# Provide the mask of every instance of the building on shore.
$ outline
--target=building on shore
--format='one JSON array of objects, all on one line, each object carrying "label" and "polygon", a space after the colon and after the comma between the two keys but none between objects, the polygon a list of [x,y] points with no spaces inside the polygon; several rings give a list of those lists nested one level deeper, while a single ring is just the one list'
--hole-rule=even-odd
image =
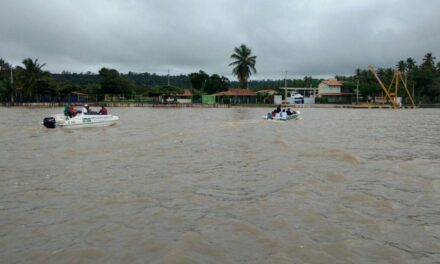
[{"label": "building on shore", "polygon": [[289,104],[314,104],[315,102],[315,98],[318,91],[318,88],[308,87],[310,88],[304,87],[279,87],[280,90],[284,90],[284,102],[288,103]]},{"label": "building on shore", "polygon": [[262,99],[262,103],[267,104],[275,104],[275,97],[278,93],[277,91],[270,89],[263,89],[265,90],[260,90],[255,93],[260,97],[264,97]]},{"label": "building on shore", "polygon": [[240,104],[255,103],[256,97],[257,94],[249,89],[230,89],[227,91],[219,92],[212,95],[216,97],[216,102],[222,104],[226,104],[230,103],[235,104]]},{"label": "building on shore", "polygon": [[340,81],[333,79],[329,79],[331,80],[325,80],[321,82],[318,86],[318,97],[321,102],[330,103],[347,103],[351,104],[352,100],[355,95],[352,91],[344,90],[343,87],[343,83]]},{"label": "building on shore", "polygon": [[192,103],[192,93],[190,89],[184,89],[183,88],[184,92],[180,94],[175,94],[166,99],[168,103]]}]

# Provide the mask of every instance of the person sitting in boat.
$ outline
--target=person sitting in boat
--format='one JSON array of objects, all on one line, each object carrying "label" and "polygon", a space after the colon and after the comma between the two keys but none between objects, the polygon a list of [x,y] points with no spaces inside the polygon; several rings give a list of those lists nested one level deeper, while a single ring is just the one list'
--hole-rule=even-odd
[{"label": "person sitting in boat", "polygon": [[104,105],[101,105],[101,108],[99,112],[100,115],[108,115],[108,112]]},{"label": "person sitting in boat", "polygon": [[[290,110],[290,109],[291,108],[287,109],[287,115],[296,115],[298,113],[294,110]],[[290,111],[290,114],[289,113]]]},{"label": "person sitting in boat", "polygon": [[280,118],[283,119],[287,118],[287,114],[285,109],[283,109],[283,110],[280,114]]},{"label": "person sitting in boat", "polygon": [[69,105],[68,112],[68,116],[71,118],[75,116],[76,116],[77,112],[77,111],[74,106],[74,104],[70,103]]},{"label": "person sitting in boat", "polygon": [[93,111],[89,105],[87,104],[85,104],[82,110],[82,113],[86,115],[96,115],[99,113],[94,111]]},{"label": "person sitting in boat", "polygon": [[69,109],[70,107],[70,103],[67,103],[64,108],[64,114],[65,116],[69,116],[70,118],[70,113]]},{"label": "person sitting in boat", "polygon": [[84,114],[88,114],[89,112],[89,108],[88,104],[84,104],[84,105],[81,111],[83,115]]},{"label": "person sitting in boat", "polygon": [[290,108],[288,108],[286,112],[287,114],[287,116],[291,116],[293,113],[292,113]]},{"label": "person sitting in boat", "polygon": [[278,113],[279,114],[281,111],[281,106],[279,106],[281,105],[277,106],[277,108],[272,111],[272,117],[276,117]]}]

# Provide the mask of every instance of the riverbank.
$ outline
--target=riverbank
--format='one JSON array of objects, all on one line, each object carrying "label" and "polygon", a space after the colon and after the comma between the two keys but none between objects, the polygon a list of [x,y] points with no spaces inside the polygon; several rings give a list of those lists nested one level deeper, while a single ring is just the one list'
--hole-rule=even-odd
[{"label": "riverbank", "polygon": [[[98,103],[94,102],[82,102],[80,103],[73,103],[76,105],[80,105],[87,104],[93,107],[97,107],[104,104],[108,107],[154,107],[177,108],[189,108],[187,107],[194,108],[228,108],[232,106],[228,104],[196,104],[190,103],[168,104],[157,104],[137,102],[136,103],[132,102],[102,102]],[[46,103],[41,102],[37,103],[33,102],[34,103],[26,102],[15,103],[7,102],[2,102],[0,106],[7,107],[33,107],[40,108],[49,107],[47,108],[54,107],[61,107],[65,106],[66,102],[61,103],[55,102],[44,102]]]},{"label": "riverbank", "polygon": [[180,108],[168,109],[132,107],[110,108],[110,113],[116,113],[122,119],[116,126],[79,129],[48,129],[40,124],[43,118],[63,108],[16,108],[0,108],[0,165],[2,184],[0,259],[7,260],[1,263],[62,263],[68,261],[82,263],[143,263],[147,258],[150,263],[171,262],[177,258],[192,263],[249,263],[326,263],[436,263],[440,258],[438,214],[440,203],[438,133],[440,126],[437,109],[395,111],[391,110],[303,109],[303,121],[281,122],[264,121],[262,117],[270,108],[252,107],[215,109]]},{"label": "riverbank", "polygon": [[[148,107],[171,108],[219,108],[242,107],[275,107],[275,105],[263,104],[210,104],[188,103],[166,104],[159,104],[136,102],[105,102],[104,104],[108,107]],[[293,104],[291,105],[283,105],[284,107],[299,108],[340,108],[363,109],[389,109],[390,105],[374,104]],[[64,107],[65,102],[18,102],[20,103],[12,102],[1,102],[1,106],[6,107],[34,107],[38,108],[47,107]],[[440,104],[421,104],[415,108],[440,108]],[[96,107],[104,103],[88,102],[83,102]],[[414,108],[410,106],[404,106],[401,108]],[[83,103],[79,103],[81,106]]]}]

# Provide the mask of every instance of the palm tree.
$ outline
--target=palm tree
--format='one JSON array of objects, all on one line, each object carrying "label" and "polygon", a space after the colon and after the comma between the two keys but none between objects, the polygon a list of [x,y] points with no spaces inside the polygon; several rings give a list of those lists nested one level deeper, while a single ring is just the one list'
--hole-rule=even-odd
[{"label": "palm tree", "polygon": [[412,58],[407,58],[406,63],[406,64],[408,71],[411,71],[415,69],[416,67],[416,61]]},{"label": "palm tree", "polygon": [[29,58],[27,58],[22,61],[22,62],[25,67],[21,72],[21,74],[23,93],[27,96],[32,96],[35,84],[37,83],[38,79],[42,77],[43,73],[42,68],[47,64],[42,64],[38,63],[38,59],[33,60]]},{"label": "palm tree", "polygon": [[11,102],[13,97],[12,96],[11,81],[9,78],[11,70],[11,65],[10,65],[2,58],[0,58],[0,97],[1,99],[9,97],[11,97]]},{"label": "palm tree", "polygon": [[432,53],[427,53],[424,57],[423,59],[423,63],[422,63],[421,67],[425,68],[432,69],[436,66],[434,66],[434,60],[437,58],[433,56]]},{"label": "palm tree", "polygon": [[412,58],[407,58],[406,62],[407,74],[408,82],[407,86],[410,82],[412,89],[412,94],[414,97],[414,74],[416,70],[417,66],[416,65],[416,61]]},{"label": "palm tree", "polygon": [[398,70],[402,73],[405,73],[407,68],[407,64],[404,60],[400,60],[397,64],[397,66],[396,64]]},{"label": "palm tree", "polygon": [[235,60],[228,66],[234,66],[232,73],[236,75],[242,87],[244,87],[252,73],[256,73],[256,67],[255,69],[256,60],[256,56],[251,56],[251,50],[243,44],[241,46],[234,49],[235,53],[230,56],[230,58]]}]

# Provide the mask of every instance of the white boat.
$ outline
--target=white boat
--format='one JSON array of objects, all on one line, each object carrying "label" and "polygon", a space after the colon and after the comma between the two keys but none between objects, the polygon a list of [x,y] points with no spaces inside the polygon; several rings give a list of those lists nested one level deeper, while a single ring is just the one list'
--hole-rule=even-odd
[{"label": "white boat", "polygon": [[281,121],[297,120],[300,119],[300,111],[295,111],[295,113],[291,115],[289,115],[283,118],[284,117],[275,116],[277,117],[272,117],[271,113],[268,113],[266,117],[265,115],[264,119],[268,120]]},{"label": "white boat", "polygon": [[94,115],[80,114],[80,113],[75,116],[71,118],[66,116],[62,114],[58,114],[53,116],[44,118],[43,125],[48,128],[62,127],[69,128],[89,127],[108,126],[114,124],[119,120],[119,116],[109,115]]}]

